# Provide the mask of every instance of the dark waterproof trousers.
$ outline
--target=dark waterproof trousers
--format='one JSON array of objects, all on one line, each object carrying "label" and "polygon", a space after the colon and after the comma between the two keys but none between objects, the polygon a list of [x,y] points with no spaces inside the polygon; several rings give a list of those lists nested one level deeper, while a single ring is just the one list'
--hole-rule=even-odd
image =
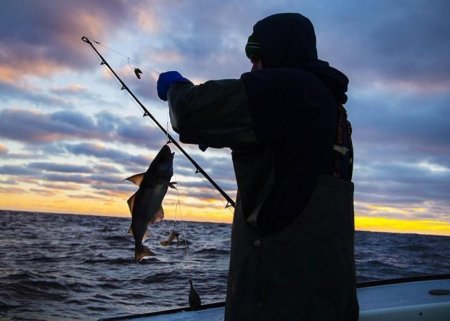
[{"label": "dark waterproof trousers", "polygon": [[231,257],[226,305],[225,321],[353,321],[358,320],[359,311],[356,293],[354,254],[353,184],[331,176],[321,176],[318,184],[311,198],[302,212],[292,224],[283,230],[272,235],[261,237],[243,218],[237,205],[233,224]]}]

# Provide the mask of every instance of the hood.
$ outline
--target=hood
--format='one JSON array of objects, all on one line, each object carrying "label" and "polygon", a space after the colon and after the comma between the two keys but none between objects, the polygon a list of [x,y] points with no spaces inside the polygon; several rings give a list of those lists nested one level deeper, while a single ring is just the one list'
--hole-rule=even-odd
[{"label": "hood", "polygon": [[264,69],[271,68],[291,67],[303,69],[314,74],[322,80],[333,93],[338,103],[344,104],[347,100],[346,93],[349,81],[345,74],[332,67],[326,62],[318,59],[316,44],[316,38],[313,25],[309,19],[298,13],[282,13],[269,16],[259,21],[254,25],[253,30],[252,39],[258,43],[261,58]]},{"label": "hood", "polygon": [[310,20],[302,15],[297,13],[280,13],[265,18],[256,23],[253,28],[253,33],[260,44],[261,48],[261,57],[264,68],[293,67],[301,65],[307,62],[317,60],[316,40],[314,28]]},{"label": "hood", "polygon": [[337,102],[344,105],[347,101],[347,97],[346,93],[348,88],[349,80],[346,75],[337,69],[332,67],[325,61],[319,60],[309,62],[302,65],[301,68],[302,69],[312,73],[323,81],[333,94]]}]

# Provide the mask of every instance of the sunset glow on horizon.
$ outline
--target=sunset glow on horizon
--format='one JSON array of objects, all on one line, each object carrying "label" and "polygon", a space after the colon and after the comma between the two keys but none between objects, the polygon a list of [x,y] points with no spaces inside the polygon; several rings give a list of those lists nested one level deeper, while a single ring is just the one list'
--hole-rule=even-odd
[{"label": "sunset glow on horizon", "polygon": [[[31,196],[31,192],[24,197],[13,194],[9,197],[5,197],[8,193],[2,193],[0,200],[3,210],[65,214],[93,215],[97,216],[130,218],[131,222],[131,216],[126,201],[129,196],[125,194],[117,195],[109,200],[100,200],[87,197],[73,198],[48,197],[40,195]],[[404,233],[450,236],[450,224],[444,221],[425,219],[389,218],[372,216],[361,216],[355,213],[355,227],[357,231]],[[233,207],[225,208],[223,200],[211,199],[207,205],[201,207],[188,205],[189,201],[185,202],[180,200],[179,204],[176,196],[168,195],[163,203],[166,220],[223,223],[231,224],[233,219]]]}]

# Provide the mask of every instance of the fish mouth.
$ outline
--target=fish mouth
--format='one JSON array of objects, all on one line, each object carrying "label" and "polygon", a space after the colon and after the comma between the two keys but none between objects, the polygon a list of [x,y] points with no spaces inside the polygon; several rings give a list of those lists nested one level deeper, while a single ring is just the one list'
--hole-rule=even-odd
[{"label": "fish mouth", "polygon": [[172,160],[173,160],[175,153],[174,151],[173,153],[168,145],[164,145],[156,157],[161,159],[161,161]]},{"label": "fish mouth", "polygon": [[167,144],[165,145],[161,148],[160,153],[164,155],[167,155],[172,153],[170,148]]}]

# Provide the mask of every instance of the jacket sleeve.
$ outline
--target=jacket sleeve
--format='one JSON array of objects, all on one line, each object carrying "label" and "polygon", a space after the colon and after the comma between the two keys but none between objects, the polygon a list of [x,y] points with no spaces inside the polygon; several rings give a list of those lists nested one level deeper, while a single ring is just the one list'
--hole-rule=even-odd
[{"label": "jacket sleeve", "polygon": [[168,98],[170,113],[170,117],[173,129],[179,133],[181,142],[185,143],[198,144],[216,148],[229,147],[234,148],[256,143],[256,139],[248,107],[248,102],[243,83],[241,80],[213,80],[197,86],[185,83],[175,84],[171,87],[168,93]]}]

